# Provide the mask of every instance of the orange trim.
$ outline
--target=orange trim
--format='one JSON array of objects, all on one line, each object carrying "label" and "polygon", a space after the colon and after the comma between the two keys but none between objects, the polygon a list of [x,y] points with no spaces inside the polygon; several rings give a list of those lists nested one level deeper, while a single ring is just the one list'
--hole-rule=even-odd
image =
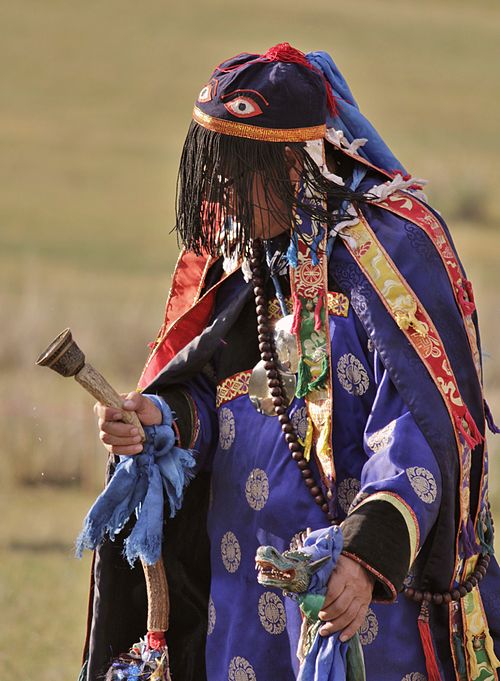
[{"label": "orange trim", "polygon": [[205,113],[195,106],[193,110],[193,118],[197,123],[206,128],[215,132],[238,137],[270,142],[298,142],[319,139],[324,137],[326,130],[326,124],[310,127],[286,129],[266,128],[248,124],[216,118]]}]

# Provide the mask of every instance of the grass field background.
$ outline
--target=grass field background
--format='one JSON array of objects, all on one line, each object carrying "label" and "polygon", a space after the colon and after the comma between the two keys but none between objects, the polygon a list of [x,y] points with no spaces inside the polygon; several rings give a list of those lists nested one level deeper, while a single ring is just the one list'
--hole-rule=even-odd
[{"label": "grass field background", "polygon": [[[3,680],[67,681],[77,676],[84,629],[89,562],[72,559],[72,544],[86,510],[101,485],[105,457],[96,437],[90,399],[73,383],[33,366],[35,358],[61,329],[69,325],[88,358],[123,392],[134,387],[151,340],[160,324],[177,247],[171,231],[177,164],[192,105],[213,66],[224,58],[241,51],[261,51],[284,39],[304,50],[329,50],[346,76],[361,107],[414,176],[431,179],[428,192],[435,206],[446,215],[476,290],[485,354],[486,393],[493,409],[500,417],[499,302],[500,211],[498,197],[500,141],[499,79],[500,75],[500,7],[496,1],[422,0],[418,3],[385,0],[315,1],[255,0],[251,3],[108,0],[25,0],[2,4],[0,27],[0,60],[3,66],[0,93],[0,308],[2,319],[0,341],[0,409],[2,482],[0,500],[0,675]],[[500,508],[500,444],[492,441],[492,499]]]}]

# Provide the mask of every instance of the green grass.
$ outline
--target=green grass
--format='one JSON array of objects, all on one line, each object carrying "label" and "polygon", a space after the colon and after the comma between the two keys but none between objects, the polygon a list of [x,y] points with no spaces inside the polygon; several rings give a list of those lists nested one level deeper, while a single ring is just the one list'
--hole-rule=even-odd
[{"label": "green grass", "polygon": [[[65,681],[76,677],[84,628],[88,566],[71,558],[71,544],[87,507],[103,479],[104,454],[96,435],[90,400],[75,384],[33,366],[34,359],[58,331],[69,325],[90,360],[123,392],[135,386],[150,341],[159,327],[177,249],[171,230],[177,165],[194,98],[208,78],[211,67],[240,50],[261,51],[284,39],[305,50],[324,49],[330,51],[346,76],[361,107],[414,175],[430,179],[429,196],[448,217],[476,290],[485,352],[486,391],[492,406],[500,415],[500,362],[498,358],[499,205],[496,201],[500,144],[500,112],[494,86],[500,75],[500,8],[496,0],[423,0],[418,3],[372,0],[253,1],[249,3],[149,0],[87,0],[25,0],[3,4],[0,28],[0,60],[3,66],[0,94],[0,302],[2,325],[0,340],[0,427],[3,435],[0,549],[1,606],[0,657],[3,679],[36,678],[42,681]],[[500,445],[492,441],[492,497],[500,508]]]}]

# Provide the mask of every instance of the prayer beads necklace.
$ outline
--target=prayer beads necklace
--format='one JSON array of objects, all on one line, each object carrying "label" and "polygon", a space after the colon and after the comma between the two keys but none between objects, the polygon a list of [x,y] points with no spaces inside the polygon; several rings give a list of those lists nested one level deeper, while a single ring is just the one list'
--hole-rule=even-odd
[{"label": "prayer beads necklace", "polygon": [[304,450],[299,442],[297,434],[286,410],[286,404],[285,393],[277,363],[277,356],[273,333],[270,327],[265,290],[265,283],[262,271],[262,264],[264,257],[264,246],[262,240],[254,238],[250,262],[256,307],[259,350],[266,374],[275,414],[276,414],[292,457],[297,464],[304,482],[315,502],[325,514],[331,524],[335,524],[334,519],[322,490],[315,480],[309,463],[304,456]]}]

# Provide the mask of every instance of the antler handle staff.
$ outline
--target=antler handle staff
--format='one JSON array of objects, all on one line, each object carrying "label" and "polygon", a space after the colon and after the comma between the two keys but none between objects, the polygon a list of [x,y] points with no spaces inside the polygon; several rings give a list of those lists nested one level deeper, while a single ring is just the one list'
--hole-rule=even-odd
[{"label": "antler handle staff", "polygon": [[[123,400],[120,396],[102,375],[90,364],[86,362],[84,354],[72,337],[71,331],[68,327],[54,339],[36,361],[36,365],[49,367],[64,377],[74,377],[77,382],[98,401],[106,406],[121,409]],[[168,587],[163,562],[161,558],[154,565],[148,565],[142,561],[146,581],[148,602],[148,618],[147,627],[149,632],[163,632],[168,629],[169,609]],[[143,443],[146,439],[145,432],[135,412],[123,411],[123,420],[128,423],[137,427]]]}]

